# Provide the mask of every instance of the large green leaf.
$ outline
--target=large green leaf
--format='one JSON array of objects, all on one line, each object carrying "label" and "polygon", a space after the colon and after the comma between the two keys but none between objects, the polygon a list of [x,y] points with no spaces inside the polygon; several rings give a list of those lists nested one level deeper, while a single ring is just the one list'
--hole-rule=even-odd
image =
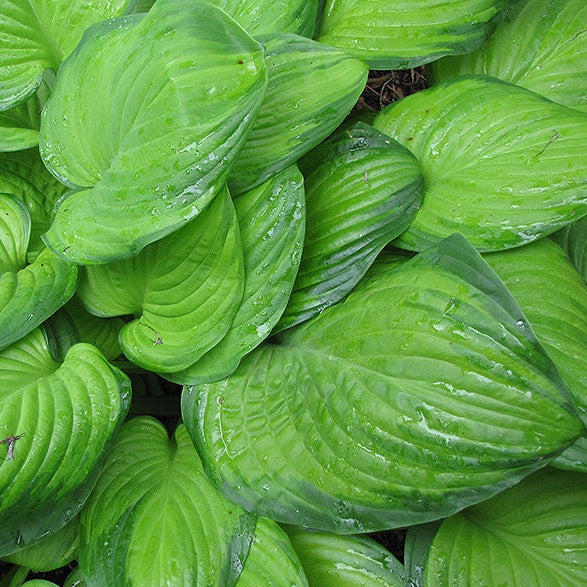
[{"label": "large green leaf", "polygon": [[340,304],[252,351],[230,377],[216,383],[183,389],[182,413],[210,476],[225,495],[248,509],[277,520],[342,533],[366,531],[418,523],[445,516],[491,496],[547,463],[582,433],[583,428],[553,364],[530,330],[524,315],[502,283],[466,240],[457,234],[406,262],[378,263],[375,271]]},{"label": "large green leaf", "polygon": [[30,265],[26,265],[26,255],[31,226],[29,213],[24,203],[12,196],[0,194],[0,349],[4,348],[21,338],[47,319],[72,297],[77,283],[77,268],[59,258],[45,248]]},{"label": "large green leaf", "polygon": [[318,40],[323,43],[341,48],[366,61],[372,69],[404,69],[417,66],[449,54],[467,53],[479,47],[492,32],[498,21],[501,12],[508,4],[507,0],[461,0],[457,3],[444,0],[422,0],[407,2],[403,0],[326,0]]},{"label": "large green leaf", "polygon": [[419,250],[454,232],[461,232],[478,250],[491,251],[518,246],[553,232],[587,213],[586,179],[587,159],[584,155],[584,146],[587,141],[587,115],[553,103],[525,89],[489,78],[471,76],[436,86],[408,97],[387,107],[376,118],[374,126],[406,146],[417,156],[423,170],[426,186],[423,203],[411,226],[396,242],[401,247]]},{"label": "large green leaf", "polygon": [[188,367],[222,339],[230,327],[242,299],[244,285],[243,256],[236,214],[230,197],[226,189],[201,214],[186,226],[163,239],[146,247],[138,256],[84,269],[78,290],[78,297],[90,311],[99,316],[111,316],[134,314],[136,319],[124,326],[120,332],[120,345],[127,357],[137,364],[153,371],[174,372]]},{"label": "large green leaf", "polygon": [[443,81],[455,76],[474,73],[487,74],[524,87],[561,104],[587,111],[587,37],[585,26],[587,19],[587,4],[582,0],[517,0],[509,10],[506,19],[483,47],[472,53],[456,57],[447,57],[434,63],[431,68],[432,76],[438,81]]},{"label": "large green leaf", "polygon": [[170,440],[162,424],[150,417],[134,418],[125,424],[106,460],[97,484],[83,511],[81,519],[81,545],[79,561],[82,574],[90,585],[199,585],[229,587],[234,584],[243,567],[253,536],[256,518],[222,497],[204,474],[196,452],[185,428],[181,425]]},{"label": "large green leaf", "polygon": [[38,328],[18,342],[0,352],[0,434],[3,459],[0,463],[0,556],[9,554],[38,540],[48,532],[59,529],[75,516],[83,504],[95,480],[96,469],[110,440],[127,412],[130,398],[130,382],[124,374],[110,365],[96,348],[85,343],[72,346],[61,365],[52,359],[43,333]]},{"label": "large green leaf", "polygon": [[365,273],[383,247],[406,230],[413,219],[422,200],[422,177],[418,163],[412,154],[397,142],[366,125],[359,123],[338,132],[304,158],[302,167],[306,196],[307,227],[300,267],[289,302],[277,328],[281,330],[308,319],[346,296]]},{"label": "large green leaf", "polygon": [[287,535],[281,527],[271,520],[264,518],[258,518],[255,532],[249,553],[242,572],[237,581],[237,587],[253,587],[279,585],[291,587],[308,587],[308,582],[302,565]]},{"label": "large green leaf", "polygon": [[290,34],[280,34],[264,38],[269,76],[269,85],[257,119],[242,151],[236,161],[229,177],[229,186],[233,195],[250,190],[293,163],[317,145],[339,126],[355,104],[365,86],[368,71],[366,65],[341,50],[331,48],[306,38]]},{"label": "large green leaf", "polygon": [[587,581],[587,551],[585,547],[585,530],[587,526],[587,475],[546,469],[530,477],[504,493],[444,521],[432,544],[425,572],[425,587],[437,586],[456,587],[507,585],[539,585],[543,587],[583,587]]},{"label": "large green leaf", "polygon": [[553,235],[553,239],[563,247],[569,256],[572,262],[581,275],[585,283],[587,283],[587,216],[567,226],[563,229]]},{"label": "large green leaf", "polygon": [[241,25],[249,34],[257,36],[269,33],[286,32],[312,37],[318,8],[318,0],[209,0],[213,4],[221,8]]},{"label": "large green leaf", "polygon": [[77,189],[60,203],[45,241],[59,254],[78,263],[104,262],[137,254],[147,244],[165,236],[199,214],[218,192],[254,118],[265,89],[266,73],[262,47],[222,11],[206,2],[186,0],[159,0],[148,13],[105,22],[91,28],[75,53],[61,67],[54,92],[42,115],[40,149],[46,164],[56,176]]},{"label": "large green leaf", "polygon": [[239,223],[244,255],[245,285],[244,296],[228,332],[221,341],[192,365],[183,371],[166,375],[170,380],[184,384],[199,384],[217,380],[230,374],[238,365],[242,357],[268,337],[284,310],[289,298],[299,264],[303,244],[305,223],[303,179],[295,164],[256,188],[239,196],[234,202]]},{"label": "large green leaf", "polygon": [[366,586],[404,587],[406,583],[403,565],[388,551],[375,541],[365,536],[343,536],[294,528],[289,528],[288,534],[304,568],[310,584],[322,587],[351,587]]},{"label": "large green leaf", "polygon": [[92,24],[101,20],[121,15],[131,0],[110,0],[106,2],[89,2],[85,0],[0,0],[0,110],[4,110],[23,101],[32,94],[40,84],[44,71],[49,68],[57,71],[61,63],[73,50],[80,40],[85,29]]}]

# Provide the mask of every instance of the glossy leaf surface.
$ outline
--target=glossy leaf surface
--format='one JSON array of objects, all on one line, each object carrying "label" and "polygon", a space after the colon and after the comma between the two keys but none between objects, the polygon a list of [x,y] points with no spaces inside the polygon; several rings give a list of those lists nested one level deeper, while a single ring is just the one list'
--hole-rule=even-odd
[{"label": "glossy leaf surface", "polygon": [[153,371],[170,372],[185,369],[221,340],[230,327],[242,298],[244,285],[243,256],[236,214],[229,194],[224,190],[207,209],[186,226],[167,237],[145,248],[137,257],[86,268],[80,280],[78,295],[83,304],[93,313],[100,316],[134,315],[136,319],[122,327],[120,333],[121,348],[128,358],[137,364]]},{"label": "glossy leaf surface", "polygon": [[584,156],[584,145],[587,140],[587,115],[553,103],[525,89],[485,77],[473,76],[442,84],[410,96],[387,107],[376,118],[374,126],[397,140],[413,152],[422,167],[426,187],[423,204],[410,227],[396,242],[399,246],[418,251],[455,231],[462,234],[481,251],[493,251],[522,245],[553,232],[587,213],[587,198],[585,191],[587,160]]},{"label": "glossy leaf surface", "polygon": [[339,126],[356,102],[365,86],[368,70],[363,63],[344,52],[296,35],[282,34],[263,38],[269,74],[268,88],[257,119],[241,153],[238,157],[229,177],[229,187],[234,195],[250,190],[293,163],[317,145]]},{"label": "glossy leaf surface", "polygon": [[524,87],[563,105],[587,111],[587,35],[584,30],[587,17],[587,4],[582,0],[522,0],[512,4],[504,21],[483,47],[470,54],[444,58],[431,65],[431,76],[438,81],[444,81],[455,76],[475,73],[489,75]]},{"label": "glossy leaf surface", "polygon": [[181,410],[210,476],[225,495],[248,509],[277,520],[342,533],[360,532],[418,523],[445,516],[497,493],[545,464],[581,434],[583,428],[552,363],[528,327],[525,316],[495,274],[463,238],[455,235],[403,264],[393,258],[391,271],[382,261],[346,299],[304,324],[289,330],[249,354],[231,376],[214,384],[184,388]]},{"label": "glossy leaf surface", "polygon": [[52,360],[44,334],[37,328],[23,339],[0,352],[0,430],[2,457],[0,464],[0,554],[9,554],[37,540],[48,532],[59,529],[75,516],[83,504],[95,480],[95,470],[120,422],[126,415],[130,398],[130,382],[124,374],[110,365],[96,348],[85,343],[72,346],[62,364]]},{"label": "glossy leaf surface", "polygon": [[348,294],[365,273],[383,247],[403,232],[413,220],[422,199],[423,184],[419,164],[410,152],[394,140],[366,125],[359,124],[338,132],[306,156],[302,162],[306,200],[307,227],[300,266],[289,302],[277,328],[281,330],[308,319],[341,299]]},{"label": "glossy leaf surface", "polygon": [[233,586],[241,571],[250,547],[255,525],[255,517],[223,498],[211,484],[202,469],[196,452],[185,428],[181,425],[170,440],[162,424],[152,418],[144,417],[128,421],[118,436],[106,461],[96,487],[83,511],[81,525],[82,547],[79,558],[82,574],[90,585],[160,585],[171,584]]},{"label": "glossy leaf surface", "polygon": [[105,22],[91,28],[77,52],[60,68],[56,88],[42,116],[40,150],[49,169],[66,184],[76,188],[57,208],[55,218],[44,239],[60,255],[82,264],[100,263],[134,255],[145,246],[187,223],[205,208],[220,188],[253,120],[265,90],[266,74],[262,48],[222,11],[208,3],[185,0],[160,0],[148,13]]},{"label": "glossy leaf surface", "polygon": [[582,276],[584,282],[587,283],[587,216],[567,226],[562,230],[553,235],[554,240],[560,244],[567,253],[576,268]]},{"label": "glossy leaf surface", "polygon": [[402,0],[326,0],[318,40],[326,44],[338,47],[366,61],[372,69],[405,69],[418,66],[448,54],[468,53],[480,46],[493,30],[502,11],[507,5],[506,0],[462,0],[458,2],[447,2],[443,0],[421,0],[409,2]]},{"label": "glossy leaf surface", "polygon": [[546,469],[524,480],[520,484],[493,498],[443,522],[433,542],[427,564],[425,579],[425,587],[440,586],[462,587],[469,586],[534,584],[546,587],[581,587],[587,580],[587,556],[585,548],[585,528],[587,524],[587,475]]}]

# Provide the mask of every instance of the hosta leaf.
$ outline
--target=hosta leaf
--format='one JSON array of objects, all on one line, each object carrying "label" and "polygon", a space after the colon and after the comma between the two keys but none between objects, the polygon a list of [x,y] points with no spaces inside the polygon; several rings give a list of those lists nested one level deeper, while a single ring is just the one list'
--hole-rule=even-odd
[{"label": "hosta leaf", "polygon": [[3,560],[25,567],[35,572],[42,572],[57,569],[68,564],[75,558],[78,545],[79,516],[76,517],[56,532],[49,534],[33,544],[6,557]]},{"label": "hosta leaf", "polygon": [[32,261],[44,247],[40,237],[48,228],[55,203],[64,193],[66,188],[47,171],[41,160],[37,149],[32,149],[14,153],[0,153],[0,193],[10,194],[21,200],[26,206],[30,214],[31,232],[28,246],[27,257]]},{"label": "hosta leaf", "polygon": [[143,417],[130,420],[123,428],[106,460],[97,484],[83,511],[81,522],[82,547],[79,556],[80,568],[89,585],[184,585],[229,586],[234,584],[248,553],[255,525],[255,517],[223,498],[207,479],[188,434],[183,426],[178,427],[172,439],[168,438],[165,428],[153,418]]},{"label": "hosta leaf", "polygon": [[203,210],[220,188],[252,122],[265,90],[266,76],[262,47],[220,10],[206,2],[187,0],[159,0],[148,13],[102,23],[91,28],[78,49],[59,70],[56,88],[42,115],[40,147],[42,155],[51,172],[76,189],[58,205],[53,224],[45,236],[47,243],[61,255],[76,262],[87,264],[132,256],[147,245],[185,224]]},{"label": "hosta leaf", "polygon": [[0,152],[20,151],[37,146],[39,141],[39,122],[35,118],[34,104],[35,100],[34,97],[27,102],[0,113]]},{"label": "hosta leaf", "polygon": [[576,268],[582,276],[583,281],[587,283],[587,216],[567,226],[563,229],[553,235],[553,239],[561,245],[565,250]]},{"label": "hosta leaf", "polygon": [[406,531],[404,550],[404,561],[406,574],[409,580],[409,587],[423,587],[424,576],[424,572],[430,549],[435,536],[442,521],[436,521],[411,527]]},{"label": "hosta leaf", "polygon": [[234,202],[239,223],[244,257],[245,290],[243,298],[228,332],[221,341],[186,370],[165,376],[173,381],[184,384],[196,384],[210,382],[229,375],[238,365],[242,357],[268,337],[287,304],[298,268],[303,244],[305,223],[303,179],[296,166],[292,166],[256,188],[239,196]]},{"label": "hosta leaf", "polygon": [[363,63],[342,51],[328,47],[306,38],[289,34],[269,36],[264,39],[269,76],[269,85],[257,119],[242,151],[236,161],[229,178],[229,186],[233,195],[252,189],[296,161],[326,138],[344,119],[353,107],[365,86],[368,70]]},{"label": "hosta leaf", "polygon": [[258,518],[251,547],[242,572],[237,581],[237,587],[257,587],[261,585],[286,585],[290,587],[308,587],[308,582],[301,563],[287,535],[281,527],[270,519]]},{"label": "hosta leaf", "polygon": [[243,293],[244,284],[243,257],[236,215],[229,193],[225,189],[205,211],[186,226],[167,237],[146,247],[137,257],[86,268],[81,278],[78,293],[80,299],[91,312],[100,316],[134,314],[136,318],[120,330],[120,345],[127,357],[137,364],[153,371],[172,372],[186,368],[197,360],[226,334],[238,309]]},{"label": "hosta leaf", "polygon": [[42,332],[36,329],[23,339],[0,352],[0,432],[4,460],[0,461],[0,555],[7,555],[62,527],[78,513],[94,483],[96,469],[109,442],[128,409],[131,383],[124,374],[110,365],[96,348],[87,344],[77,344],[70,349],[62,365],[53,360]]},{"label": "hosta leaf", "polygon": [[29,240],[31,223],[28,211],[24,204],[18,199],[11,196],[0,193],[0,277],[4,272],[13,271],[17,271],[26,266],[26,252]]},{"label": "hosta leaf", "polygon": [[552,462],[552,466],[564,470],[579,471],[587,474],[587,434],[577,440]]},{"label": "hosta leaf", "polygon": [[584,145],[587,139],[587,115],[561,106],[524,89],[489,78],[473,76],[442,84],[408,97],[387,107],[376,118],[374,126],[407,146],[418,159],[423,170],[426,186],[423,203],[411,226],[396,242],[401,247],[419,250],[454,232],[461,232],[478,250],[491,251],[518,246],[550,233],[587,213],[585,183],[587,160],[584,156]]},{"label": "hosta leaf", "polygon": [[502,11],[508,4],[506,0],[462,0],[458,2],[448,3],[444,0],[420,0],[416,3],[403,0],[326,0],[318,40],[323,43],[341,48],[366,61],[372,69],[405,69],[418,66],[448,54],[468,53],[481,45],[494,29]]},{"label": "hosta leaf", "polygon": [[471,54],[444,58],[431,65],[432,74],[435,79],[443,81],[455,76],[472,73],[487,74],[524,87],[561,104],[587,111],[587,35],[584,30],[587,17],[587,6],[583,0],[522,0],[513,3],[504,21],[483,47]]},{"label": "hosta leaf", "polygon": [[304,568],[310,584],[325,587],[354,587],[362,585],[373,587],[379,586],[392,587],[404,587],[406,583],[403,565],[388,551],[372,539],[362,536],[340,536],[333,534],[291,528],[288,534]]},{"label": "hosta leaf", "polygon": [[225,495],[248,509],[280,521],[343,533],[367,531],[418,523],[445,516],[497,493],[548,462],[580,435],[583,428],[553,365],[529,328],[524,315],[502,283],[464,238],[456,235],[401,264],[393,257],[390,271],[378,262],[376,274],[365,280],[345,300],[304,324],[284,332],[249,354],[230,377],[216,383],[183,389],[182,413],[211,478]]},{"label": "hosta leaf", "polygon": [[545,587],[580,587],[587,582],[587,552],[585,548],[585,529],[587,525],[587,475],[546,469],[532,476],[502,494],[444,521],[433,542],[425,571],[425,585],[455,587],[475,585],[480,587],[492,585],[538,585]]},{"label": "hosta leaf", "polygon": [[121,15],[131,0],[113,0],[106,2],[90,2],[83,0],[0,0],[0,110],[4,110],[24,100],[34,92],[41,82],[42,75],[47,68],[57,71],[61,63],[77,45],[87,27],[101,20]]},{"label": "hosta leaf", "polygon": [[347,295],[365,273],[383,247],[407,228],[415,215],[422,198],[422,177],[418,163],[412,154],[397,142],[368,126],[360,123],[339,132],[308,155],[302,166],[306,196],[307,227],[300,267],[288,305],[277,329],[286,328],[310,318]]},{"label": "hosta leaf", "polygon": [[250,34],[256,36],[269,33],[286,32],[298,34],[308,37],[313,36],[319,1],[314,0],[208,0],[212,3],[221,8],[234,19]]}]

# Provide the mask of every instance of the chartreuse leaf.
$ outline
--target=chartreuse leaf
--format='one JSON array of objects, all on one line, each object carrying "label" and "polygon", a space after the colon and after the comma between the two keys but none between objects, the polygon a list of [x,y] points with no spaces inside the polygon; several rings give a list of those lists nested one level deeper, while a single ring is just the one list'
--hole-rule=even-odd
[{"label": "chartreuse leaf", "polygon": [[144,249],[138,256],[84,269],[78,291],[79,298],[91,312],[99,316],[111,316],[134,314],[136,319],[124,326],[120,332],[120,345],[127,357],[137,364],[153,371],[170,372],[185,369],[221,340],[230,327],[242,299],[244,284],[243,255],[236,215],[231,198],[225,189],[204,212],[183,228]]},{"label": "chartreuse leaf", "polygon": [[49,532],[59,529],[75,516],[83,504],[95,481],[96,470],[110,441],[127,411],[130,397],[130,382],[122,372],[110,365],[96,348],[87,344],[77,344],[69,350],[63,363],[55,362],[49,352],[47,341],[40,330],[36,329],[23,339],[0,352],[0,436],[3,459],[0,463],[0,556],[5,556],[38,540]]},{"label": "chartreuse leaf", "polygon": [[18,151],[28,149],[37,146],[39,141],[39,121],[34,119],[39,117],[34,109],[34,97],[28,101],[5,111],[0,111],[0,152]]},{"label": "chartreuse leaf", "polygon": [[24,100],[34,92],[41,82],[44,71],[49,68],[57,71],[61,63],[75,48],[87,27],[96,22],[123,14],[130,0],[111,0],[107,2],[89,2],[85,0],[0,0],[0,110],[4,110]]},{"label": "chartreuse leaf", "polygon": [[233,586],[241,571],[251,544],[256,517],[223,498],[206,477],[189,436],[183,425],[179,427],[171,440],[162,424],[150,417],[134,418],[125,424],[105,462],[95,488],[82,513],[79,561],[82,574],[90,585],[186,585]]},{"label": "chartreuse leaf", "polygon": [[60,259],[45,248],[30,265],[26,265],[26,254],[31,225],[29,213],[24,203],[12,196],[0,194],[0,349],[5,348],[22,337],[42,323],[70,299],[75,290],[77,279],[77,268]]},{"label": "chartreuse leaf", "polygon": [[512,4],[503,23],[498,27],[494,35],[477,51],[464,55],[443,58],[431,65],[432,76],[438,81],[444,81],[458,75],[477,73],[490,75],[526,88],[544,96],[555,102],[574,108],[587,111],[587,35],[585,29],[587,6],[583,0],[522,0]]},{"label": "chartreuse leaf", "polygon": [[587,199],[585,195],[585,179],[587,160],[584,156],[584,145],[587,140],[587,115],[553,103],[525,89],[489,78],[471,76],[436,86],[390,105],[376,117],[374,126],[409,148],[418,159],[423,170],[426,187],[422,206],[408,230],[395,241],[399,246],[418,251],[454,232],[459,232],[481,251],[493,251],[518,246],[550,233],[587,213]]},{"label": "chartreuse leaf", "polygon": [[[486,259],[514,296],[527,317],[536,335],[553,360],[572,397],[583,423],[587,426],[587,290],[581,278],[561,248],[549,239],[542,239],[524,247],[486,255]],[[569,447],[573,455],[572,461],[576,461],[579,453],[583,455],[578,468],[587,472],[587,454],[584,438],[579,445]],[[569,464],[564,452],[561,457]]]},{"label": "chartreuse leaf", "polygon": [[303,567],[288,536],[280,526],[271,520],[264,518],[258,518],[251,547],[242,572],[237,581],[237,587],[257,587],[261,585],[282,585],[290,587],[308,587],[308,582]]},{"label": "chartreuse leaf", "polygon": [[299,264],[304,239],[305,217],[303,179],[295,164],[254,189],[239,196],[234,202],[239,223],[244,257],[245,290],[243,298],[228,332],[222,339],[195,363],[183,371],[166,375],[169,380],[184,384],[199,384],[217,380],[230,374],[238,365],[242,357],[268,337],[284,310],[289,298]]},{"label": "chartreuse leaf", "polygon": [[386,549],[370,538],[363,536],[344,536],[295,528],[289,528],[288,535],[300,559],[310,584],[325,587],[350,587],[367,586],[404,587],[406,584],[404,566]]},{"label": "chartreuse leaf", "polygon": [[284,32],[294,33],[308,37],[313,37],[315,23],[318,9],[319,0],[208,0],[222,9],[233,18],[250,34],[256,36],[269,33]]},{"label": "chartreuse leaf", "polygon": [[402,0],[326,0],[318,38],[320,42],[340,48],[366,61],[372,69],[405,69],[418,66],[448,54],[468,53],[479,47],[495,28],[502,10],[509,4],[506,0],[462,0],[458,2],[447,2],[443,0],[421,0],[417,2],[406,2]]},{"label": "chartreuse leaf", "polygon": [[78,263],[88,264],[132,256],[148,244],[179,228],[201,212],[218,192],[254,118],[265,89],[266,75],[262,47],[221,10],[205,2],[189,0],[159,0],[148,13],[105,22],[91,28],[75,53],[61,67],[54,92],[42,114],[40,150],[46,164],[58,178],[77,189],[59,204],[52,226],[45,235],[46,242],[59,254]]},{"label": "chartreuse leaf", "polygon": [[250,190],[293,163],[317,145],[339,126],[355,104],[365,86],[368,70],[365,64],[344,52],[300,36],[289,34],[277,34],[264,38],[269,76],[269,85],[257,119],[242,151],[237,158],[229,178],[229,186],[233,195]]},{"label": "chartreuse leaf", "polygon": [[424,584],[428,587],[437,586],[539,585],[545,587],[581,587],[587,582],[587,552],[585,548],[585,529],[587,525],[587,475],[546,469],[524,480],[520,484],[493,498],[444,521],[433,542],[426,567]]},{"label": "chartreuse leaf", "polygon": [[51,533],[25,548],[17,551],[6,557],[3,560],[28,568],[35,572],[42,572],[54,570],[68,564],[75,558],[78,546],[79,517],[77,516],[56,532]]},{"label": "chartreuse leaf", "polygon": [[27,254],[29,261],[33,260],[44,247],[40,237],[49,227],[53,209],[57,201],[66,191],[66,187],[56,180],[47,170],[41,160],[37,149],[31,149],[20,152],[0,154],[0,193],[10,194],[21,200],[26,206],[29,212],[31,226]]},{"label": "chartreuse leaf", "polygon": [[582,433],[583,428],[552,362],[536,340],[520,308],[491,269],[464,238],[456,234],[410,260],[399,264],[395,256],[388,271],[378,262],[376,274],[365,280],[343,301],[304,324],[286,331],[249,354],[230,377],[213,384],[184,388],[182,413],[209,475],[226,496],[250,510],[280,521],[342,533],[360,532],[413,524],[439,518],[492,496],[547,463]]},{"label": "chartreuse leaf", "polygon": [[587,217],[584,217],[579,220],[567,226],[553,235],[553,239],[561,245],[565,250],[576,268],[582,276],[583,281],[587,283]]},{"label": "chartreuse leaf", "polygon": [[310,318],[347,295],[365,273],[383,247],[407,228],[413,219],[421,202],[423,188],[421,171],[418,162],[408,150],[397,142],[369,126],[359,123],[337,133],[306,156],[302,166],[306,196],[307,227],[300,267],[289,302],[277,328],[286,328]]}]

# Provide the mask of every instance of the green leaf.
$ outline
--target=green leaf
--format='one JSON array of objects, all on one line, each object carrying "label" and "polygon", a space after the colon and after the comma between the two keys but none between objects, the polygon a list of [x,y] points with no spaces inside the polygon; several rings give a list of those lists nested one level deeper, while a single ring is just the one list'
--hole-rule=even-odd
[{"label": "green leaf", "polygon": [[444,81],[455,76],[474,73],[485,74],[516,84],[542,95],[555,102],[587,112],[587,35],[585,29],[587,6],[583,0],[522,0],[513,3],[504,21],[483,47],[470,54],[442,59],[431,65],[431,77],[438,81]]},{"label": "green leaf", "polygon": [[40,151],[49,169],[66,184],[76,188],[57,208],[54,220],[44,239],[59,255],[81,264],[101,263],[134,255],[148,244],[167,235],[197,216],[219,191],[259,107],[267,81],[262,47],[222,11],[206,2],[187,0],[159,0],[148,13],[105,22],[91,28],[75,53],[61,67],[54,92],[42,115]]},{"label": "green leaf", "polygon": [[257,119],[242,151],[237,158],[229,178],[230,193],[238,194],[256,187],[297,160],[317,145],[339,126],[355,104],[365,86],[368,72],[366,65],[342,51],[328,47],[306,38],[289,34],[281,34],[264,38],[269,76],[269,85]]},{"label": "green leaf", "polygon": [[242,357],[268,337],[283,312],[288,301],[299,265],[304,236],[305,221],[303,179],[295,164],[255,189],[239,196],[235,201],[235,208],[239,222],[244,258],[245,287],[244,296],[228,332],[221,340],[195,363],[183,371],[166,375],[168,379],[183,384],[199,384],[217,380],[230,374],[238,365]]},{"label": "green leaf", "polygon": [[222,339],[230,327],[243,295],[244,282],[243,257],[236,215],[229,193],[225,189],[207,209],[186,226],[167,237],[146,247],[138,256],[102,265],[85,268],[80,281],[78,296],[88,310],[99,316],[134,314],[136,319],[122,327],[119,336],[121,347],[127,357],[140,366],[154,371],[172,372],[184,369],[196,361]]},{"label": "green leaf", "polygon": [[561,469],[566,470],[577,471],[587,473],[587,434],[577,440],[552,462],[552,466]]},{"label": "green leaf", "polygon": [[129,0],[111,0],[107,2],[88,2],[84,0],[0,0],[0,110],[5,110],[23,101],[35,92],[40,83],[45,69],[49,68],[57,71],[61,63],[73,50],[80,40],[85,29],[92,24],[101,20],[121,15],[129,4]]},{"label": "green leaf", "polygon": [[51,533],[25,548],[3,558],[3,560],[25,567],[35,572],[44,572],[57,569],[70,563],[76,556],[78,544],[79,517],[77,516],[56,532]]},{"label": "green leaf", "polygon": [[587,524],[587,475],[546,469],[530,477],[504,493],[444,521],[433,542],[426,568],[425,583],[427,587],[437,586],[538,585],[545,587],[579,587],[587,583],[587,552],[585,548],[585,528]]},{"label": "green leaf", "polygon": [[553,239],[560,244],[567,253],[576,268],[582,276],[584,282],[587,283],[587,216],[567,226],[553,235]]},{"label": "green leaf", "polygon": [[312,38],[314,31],[314,27],[318,9],[318,0],[208,0],[222,9],[239,23],[249,34],[257,36],[269,33],[287,32],[301,35]]},{"label": "green leaf", "polygon": [[587,160],[584,156],[584,145],[587,140],[587,115],[555,104],[522,88],[488,78],[473,76],[442,84],[410,96],[385,108],[376,118],[374,126],[409,148],[418,159],[423,170],[426,186],[423,203],[411,226],[394,243],[409,250],[420,250],[455,232],[461,233],[480,251],[494,251],[521,245],[553,232],[587,213],[585,190]]},{"label": "green leaf", "polygon": [[110,365],[96,348],[85,343],[72,346],[62,364],[53,361],[43,334],[37,329],[18,342],[0,352],[0,438],[3,459],[0,463],[0,556],[7,555],[38,540],[48,532],[59,529],[75,516],[83,504],[95,481],[96,470],[110,441],[128,410],[131,383],[124,374]]},{"label": "green leaf", "polygon": [[404,555],[404,564],[410,587],[423,587],[424,576],[424,572],[430,549],[435,536],[442,521],[436,521],[425,524],[409,527],[405,536]]},{"label": "green leaf", "polygon": [[405,69],[418,66],[448,54],[468,53],[480,46],[497,25],[501,12],[509,3],[505,0],[462,0],[458,2],[450,2],[435,0],[422,0],[410,3],[403,0],[326,0],[321,27],[318,38],[320,42],[340,48],[366,61],[372,69]]},{"label": "green leaf", "polygon": [[534,337],[520,308],[494,273],[465,239],[457,235],[400,264],[394,256],[387,272],[383,263],[343,301],[302,325],[285,332],[251,352],[230,377],[216,383],[183,389],[182,413],[210,477],[229,499],[275,520],[342,533],[369,531],[424,522],[442,517],[494,495],[550,461],[584,430],[550,359]]},{"label": "green leaf", "polygon": [[397,142],[366,125],[359,123],[337,133],[306,156],[302,163],[306,196],[307,227],[300,266],[291,297],[276,330],[287,328],[310,318],[345,297],[363,276],[383,247],[406,230],[413,219],[422,200],[423,182],[418,162],[411,153]]},{"label": "green leaf", "polygon": [[290,528],[287,533],[300,559],[310,584],[322,587],[346,587],[369,586],[402,587],[406,585],[404,567],[390,552],[373,540],[364,536],[343,536],[294,528]]},{"label": "green leaf", "polygon": [[37,103],[35,96],[23,104],[14,107],[5,111],[0,111],[0,152],[21,151],[37,146],[39,141],[39,113],[37,113],[35,107]]},{"label": "green leaf", "polygon": [[13,272],[18,271],[26,266],[26,252],[30,236],[30,229],[31,225],[30,216],[26,207],[20,200],[11,196],[0,193],[0,276],[4,273],[9,271]]},{"label": "green leaf", "polygon": [[259,517],[255,530],[251,547],[242,572],[236,583],[237,587],[257,587],[261,585],[286,585],[290,587],[308,587],[308,582],[301,563],[287,535],[281,527],[271,520]]},{"label": "green leaf", "polygon": [[82,547],[79,556],[81,573],[90,585],[165,585],[169,584],[233,586],[248,553],[255,526],[255,517],[223,498],[210,483],[203,471],[196,452],[185,428],[180,425],[170,441],[162,424],[150,417],[130,419],[122,429],[104,465],[98,482],[82,513],[81,524]]}]

